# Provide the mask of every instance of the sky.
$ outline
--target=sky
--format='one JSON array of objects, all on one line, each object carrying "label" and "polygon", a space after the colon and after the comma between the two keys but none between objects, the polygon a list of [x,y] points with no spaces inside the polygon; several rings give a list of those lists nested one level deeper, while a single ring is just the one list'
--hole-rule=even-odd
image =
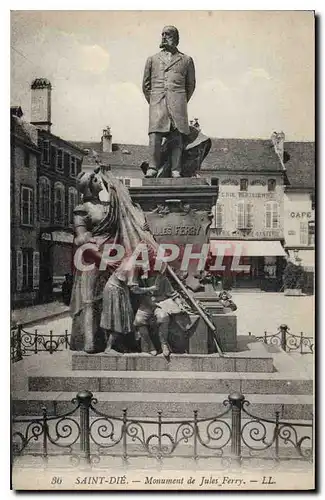
[{"label": "sky", "polygon": [[30,85],[34,78],[46,77],[52,82],[52,132],[68,140],[99,141],[104,127],[110,125],[114,142],[140,144],[148,144],[148,105],[141,91],[143,71],[147,57],[159,51],[160,36],[163,26],[170,24],[176,25],[180,33],[179,50],[191,56],[195,62],[197,87],[188,107],[189,119],[198,118],[203,132],[211,137],[236,138],[270,138],[273,131],[284,131],[287,140],[314,140],[314,17],[312,12],[302,11],[69,11],[11,11],[11,105],[21,105],[25,119],[30,120]]}]

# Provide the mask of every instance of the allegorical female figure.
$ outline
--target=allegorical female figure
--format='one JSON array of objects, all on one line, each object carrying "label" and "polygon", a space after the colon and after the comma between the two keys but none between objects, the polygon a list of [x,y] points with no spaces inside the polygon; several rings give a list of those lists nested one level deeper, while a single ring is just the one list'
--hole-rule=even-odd
[{"label": "allegorical female figure", "polygon": [[103,291],[112,269],[100,270],[101,250],[105,243],[116,243],[119,233],[119,209],[118,198],[114,186],[108,184],[107,189],[109,196],[109,202],[102,202],[99,197],[99,193],[104,189],[103,180],[98,168],[92,174],[81,172],[77,179],[77,185],[79,192],[83,195],[82,203],[75,208],[74,213],[75,247],[77,252],[85,243],[92,243],[95,250],[84,251],[81,258],[75,259],[75,266],[74,281],[70,306],[70,310],[72,317],[72,327],[70,349],[90,353],[99,352],[105,350],[106,339],[100,325],[103,301]]}]

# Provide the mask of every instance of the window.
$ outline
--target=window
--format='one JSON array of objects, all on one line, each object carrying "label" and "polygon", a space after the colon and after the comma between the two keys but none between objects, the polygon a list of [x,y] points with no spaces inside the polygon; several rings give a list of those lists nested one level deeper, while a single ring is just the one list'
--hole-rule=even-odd
[{"label": "window", "polygon": [[265,228],[268,229],[278,229],[279,227],[279,206],[277,202],[267,202],[265,206]]},{"label": "window", "polygon": [[219,179],[217,178],[211,178],[211,185],[214,186],[219,186]]},{"label": "window", "polygon": [[70,158],[70,176],[72,177],[76,177],[77,175],[77,158],[76,158],[72,156]]},{"label": "window", "polygon": [[303,221],[305,222],[300,222],[300,245],[308,245],[309,236],[308,233],[308,222],[307,222]]},{"label": "window", "polygon": [[250,202],[244,201],[239,201],[237,207],[237,228],[240,229],[248,229],[253,227],[253,206]]},{"label": "window", "polygon": [[31,290],[33,287],[33,250],[24,248],[17,251],[17,278],[16,287],[18,291],[25,290]]},{"label": "window", "polygon": [[40,253],[36,251],[33,251],[33,278],[32,276],[33,282],[33,289],[39,289],[40,271]]},{"label": "window", "polygon": [[215,226],[213,227],[217,228],[222,229],[223,225],[223,205],[219,203],[217,203],[215,207]]},{"label": "window", "polygon": [[248,189],[248,179],[240,179],[240,191],[247,191]]},{"label": "window", "polygon": [[82,162],[82,160],[81,159],[77,159],[77,175],[81,172]]},{"label": "window", "polygon": [[118,178],[121,182],[123,184],[127,187],[130,187],[131,185],[131,180],[130,178],[118,177]]},{"label": "window", "polygon": [[30,154],[28,150],[24,150],[24,166],[27,168],[29,168],[30,164]]},{"label": "window", "polygon": [[40,220],[43,221],[49,221],[50,219],[51,196],[51,184],[49,180],[45,177],[41,177],[40,179],[39,192],[39,202]]},{"label": "window", "polygon": [[21,186],[21,224],[24,225],[29,225],[29,226],[33,225],[34,219],[34,193],[32,188],[25,186]]},{"label": "window", "polygon": [[64,186],[60,183],[56,183],[54,189],[54,222],[61,224],[65,223],[64,222],[64,221],[65,199],[64,201],[65,193]]},{"label": "window", "polygon": [[41,144],[41,159],[45,164],[49,164],[50,162],[50,142],[47,140],[43,140]]},{"label": "window", "polygon": [[62,169],[63,171],[63,154],[64,154],[62,149],[58,149],[57,151],[56,160],[56,169],[61,171]]},{"label": "window", "polygon": [[274,179],[268,179],[268,191],[271,192],[275,191],[276,185],[276,180]]},{"label": "window", "polygon": [[57,148],[55,146],[51,145],[50,148],[50,163],[52,168],[55,168],[57,163]]},{"label": "window", "polygon": [[69,187],[69,224],[72,225],[73,225],[74,214],[74,210],[78,203],[78,193],[76,189],[72,187]]},{"label": "window", "polygon": [[312,210],[315,210],[315,194],[311,194],[311,198]]},{"label": "window", "polygon": [[308,224],[308,245],[310,246],[314,246],[315,244],[315,223],[314,221],[310,221]]}]

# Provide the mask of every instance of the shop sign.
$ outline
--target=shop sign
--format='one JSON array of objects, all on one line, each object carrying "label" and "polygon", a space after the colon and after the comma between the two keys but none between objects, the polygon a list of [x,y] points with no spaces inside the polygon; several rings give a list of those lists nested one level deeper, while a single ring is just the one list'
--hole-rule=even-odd
[{"label": "shop sign", "polygon": [[239,192],[233,192],[219,191],[219,196],[223,198],[237,198],[235,197],[244,198],[256,198],[271,199],[275,199],[276,197],[274,193],[264,192],[256,193],[258,192],[245,192],[247,191]]},{"label": "shop sign", "polygon": [[61,231],[55,231],[51,233],[47,233],[43,232],[41,235],[41,239],[47,241],[57,242],[68,243],[73,243],[73,236],[72,234]]},{"label": "shop sign", "polygon": [[290,216],[293,218],[311,218],[312,216],[312,212],[294,212],[294,211],[290,213]]},{"label": "shop sign", "polygon": [[[281,232],[277,230],[261,231],[251,231],[248,233],[243,232],[245,231],[237,231],[221,230],[223,231],[218,232],[218,236],[223,236],[241,239],[250,239],[255,238],[266,239],[270,238],[275,239],[280,239],[282,234]],[[213,232],[213,229],[211,229],[211,232]]]}]

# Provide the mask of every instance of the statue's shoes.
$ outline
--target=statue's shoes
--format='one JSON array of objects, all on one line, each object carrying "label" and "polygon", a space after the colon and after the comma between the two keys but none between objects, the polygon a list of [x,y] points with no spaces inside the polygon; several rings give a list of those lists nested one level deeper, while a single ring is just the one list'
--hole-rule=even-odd
[{"label": "statue's shoes", "polygon": [[172,177],[174,178],[178,178],[181,177],[180,173],[177,171],[173,171],[172,173]]},{"label": "statue's shoes", "polygon": [[154,169],[149,167],[146,173],[145,177],[147,178],[156,177],[157,175],[157,170]]},{"label": "statue's shoes", "polygon": [[162,347],[162,353],[165,359],[169,362],[170,360],[170,355],[171,353],[167,344],[163,344]]},{"label": "statue's shoes", "polygon": [[151,350],[153,351],[150,351],[150,353],[152,356],[156,356],[162,353],[162,351],[155,350]]},{"label": "statue's shoes", "polygon": [[95,354],[97,351],[96,352],[95,348],[91,347],[87,348],[89,347],[85,347],[84,349],[84,353],[85,352],[88,354]]},{"label": "statue's shoes", "polygon": [[116,355],[120,356],[124,354],[111,348],[106,348],[104,352],[104,354]]}]

